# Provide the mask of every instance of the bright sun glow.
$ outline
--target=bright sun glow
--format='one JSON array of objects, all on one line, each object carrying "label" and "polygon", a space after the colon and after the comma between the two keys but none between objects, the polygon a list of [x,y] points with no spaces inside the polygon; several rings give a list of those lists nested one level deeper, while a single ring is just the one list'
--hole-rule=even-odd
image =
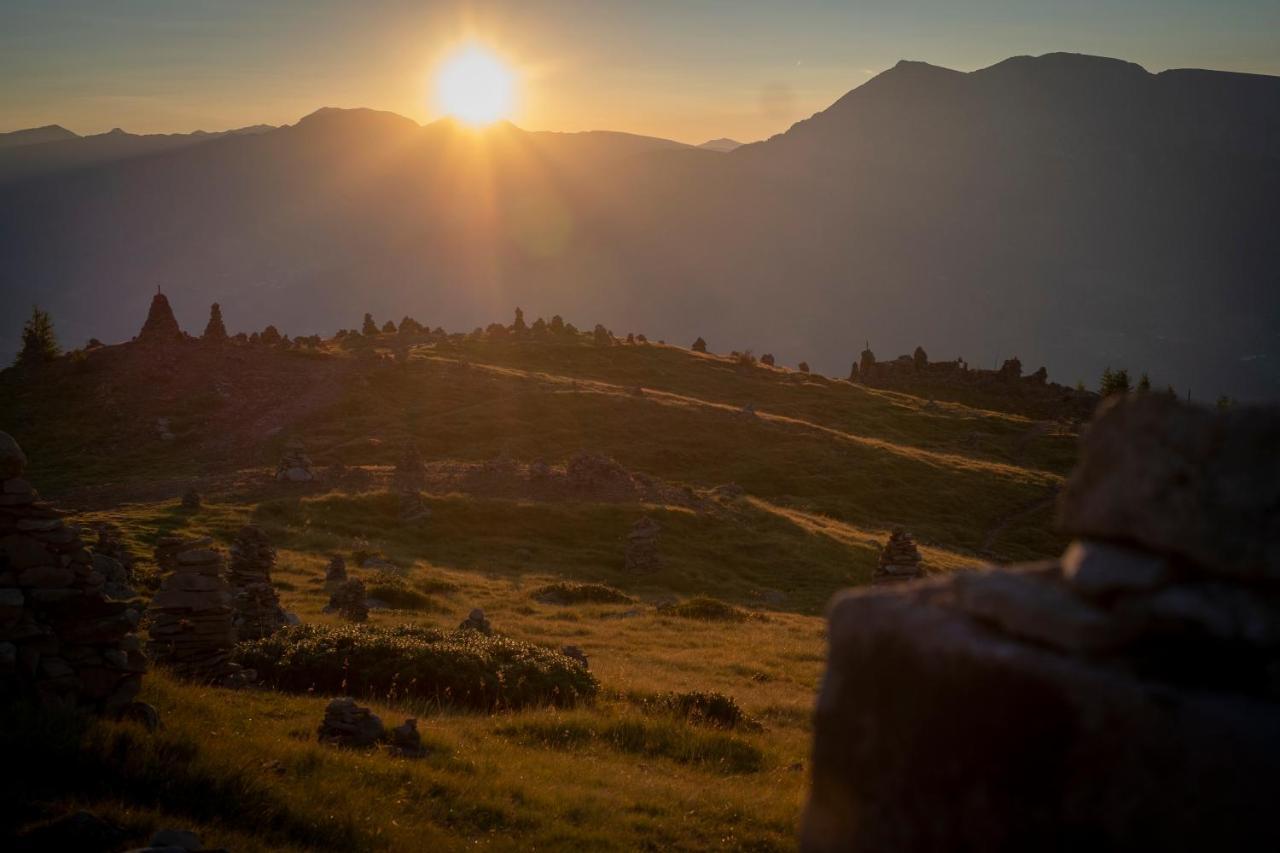
[{"label": "bright sun glow", "polygon": [[513,106],[515,80],[513,72],[494,54],[477,45],[470,45],[449,56],[442,64],[435,77],[436,99],[441,111],[472,125],[486,125],[509,116]]}]

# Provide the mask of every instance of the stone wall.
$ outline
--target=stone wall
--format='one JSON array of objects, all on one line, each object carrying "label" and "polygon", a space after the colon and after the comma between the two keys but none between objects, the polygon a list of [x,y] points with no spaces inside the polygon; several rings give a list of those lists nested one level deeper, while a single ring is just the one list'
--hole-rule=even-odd
[{"label": "stone wall", "polygon": [[1210,412],[1149,395],[1107,402],[1087,433],[1080,463],[1063,493],[1060,527],[1079,539],[1057,560],[840,595],[831,607],[829,659],[815,716],[812,789],[804,820],[802,847],[808,851],[1280,849],[1280,825],[1273,818],[1274,780],[1280,777],[1280,452],[1280,411]]}]

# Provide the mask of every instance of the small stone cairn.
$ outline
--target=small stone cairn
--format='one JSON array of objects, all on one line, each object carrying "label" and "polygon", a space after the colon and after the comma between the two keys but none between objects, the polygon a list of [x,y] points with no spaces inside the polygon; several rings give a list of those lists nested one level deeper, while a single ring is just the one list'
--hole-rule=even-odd
[{"label": "small stone cairn", "polygon": [[426,472],[425,461],[418,447],[414,444],[406,444],[396,464],[393,474],[392,485],[395,490],[402,493],[408,492],[419,493],[426,487]]},{"label": "small stone cairn", "polygon": [[234,612],[233,622],[238,640],[252,640],[269,636],[289,622],[271,582],[271,573],[276,561],[276,552],[264,533],[256,526],[244,526],[231,546],[228,579],[232,591]]},{"label": "small stone cairn", "polygon": [[425,756],[427,751],[422,742],[421,736],[418,730],[416,718],[407,718],[403,724],[393,728],[388,731],[391,752],[396,755],[408,758],[420,758]]},{"label": "small stone cairn", "polygon": [[229,661],[235,638],[231,595],[224,576],[225,564],[223,555],[211,546],[182,549],[164,559],[174,569],[162,582],[150,608],[150,639],[148,650],[155,661],[165,665],[180,677],[218,684],[230,685],[253,679],[254,674]]},{"label": "small stone cairn", "polygon": [[337,613],[350,621],[359,622],[365,622],[368,618],[369,608],[366,601],[367,594],[365,584],[360,579],[349,579],[337,585],[331,594],[330,601],[324,612]]},{"label": "small stone cairn", "polygon": [[285,452],[277,466],[276,480],[283,482],[309,482],[315,479],[312,460],[305,452],[305,447],[301,439],[294,437],[285,446]]},{"label": "small stone cairn", "polygon": [[345,559],[340,555],[333,555],[330,561],[326,568],[325,581],[325,588],[331,592],[348,580],[348,576]]},{"label": "small stone cairn", "polygon": [[479,608],[475,608],[469,614],[467,618],[460,623],[458,630],[463,631],[467,630],[474,631],[487,635],[491,635],[493,631],[492,627],[483,610]]},{"label": "small stone cairn", "polygon": [[895,527],[880,554],[879,563],[873,579],[877,583],[889,583],[918,578],[923,575],[922,558],[910,533],[901,527]]},{"label": "small stone cairn", "polygon": [[661,528],[653,519],[646,516],[635,522],[627,536],[625,555],[625,569],[634,572],[651,572],[660,569],[663,563],[658,550],[658,538]]},{"label": "small stone cairn", "polygon": [[591,489],[630,482],[630,475],[619,463],[610,457],[600,454],[582,452],[572,457],[566,465],[566,474],[571,486],[578,489]]},{"label": "small stone cairn", "polygon": [[40,498],[23,475],[27,459],[13,437],[0,431],[0,697],[29,696],[50,707],[83,707],[110,713],[125,712],[138,692],[147,665],[135,630],[141,613],[134,602],[109,599],[103,592],[104,578],[94,567],[93,556],[81,540],[78,530],[63,523],[61,512]]},{"label": "small stone cairn", "polygon": [[189,488],[183,495],[181,501],[181,505],[184,510],[191,511],[196,511],[200,509],[202,505],[202,498],[199,492],[193,488]]},{"label": "small stone cairn", "polygon": [[183,335],[166,296],[157,289],[150,306],[147,318],[136,339],[138,343],[160,345],[176,343],[182,339]]},{"label": "small stone cairn", "polygon": [[368,708],[360,706],[350,697],[334,698],[326,707],[324,718],[318,729],[318,738],[320,742],[348,748],[364,748],[376,745],[383,738],[385,730],[381,719]]},{"label": "small stone cairn", "polygon": [[133,586],[134,580],[133,572],[134,558],[120,539],[118,528],[108,523],[103,523],[95,526],[98,538],[93,552],[93,567],[104,577],[103,593],[110,598],[125,600],[136,598],[137,593]]}]

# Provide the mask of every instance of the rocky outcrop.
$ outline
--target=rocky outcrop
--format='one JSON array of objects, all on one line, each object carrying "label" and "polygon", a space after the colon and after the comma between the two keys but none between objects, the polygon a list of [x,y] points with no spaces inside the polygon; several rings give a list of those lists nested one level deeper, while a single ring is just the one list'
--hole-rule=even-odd
[{"label": "rocky outcrop", "polygon": [[483,610],[479,608],[472,609],[467,618],[460,623],[458,630],[463,631],[475,631],[489,636],[493,631],[492,627]]},{"label": "rocky outcrop", "polygon": [[77,530],[64,522],[60,511],[41,499],[23,475],[27,459],[13,437],[0,431],[0,696],[27,696],[53,707],[83,707],[113,713],[125,710],[137,695],[146,664],[135,629],[140,618],[140,603],[113,599],[104,594],[105,577],[95,569],[94,559]]},{"label": "rocky outcrop", "polygon": [[1061,527],[1078,538],[1060,559],[1039,564],[958,574],[893,590],[844,593],[831,607],[829,659],[816,713],[812,789],[802,832],[805,850],[1280,849],[1270,792],[1280,772],[1280,592],[1276,582],[1280,412],[1259,410],[1213,413],[1142,395],[1105,405],[1084,440],[1082,458],[1062,497]]},{"label": "rocky outcrop", "polygon": [[662,561],[658,548],[658,540],[661,527],[652,519],[646,516],[634,523],[627,536],[626,547],[624,555],[624,565],[629,572],[646,573],[656,571],[662,567]]},{"label": "rocky outcrop", "polygon": [[253,640],[268,636],[283,627],[288,621],[271,580],[271,573],[276,561],[276,553],[266,535],[256,526],[244,526],[231,546],[228,577],[234,611],[233,623],[238,641]]}]

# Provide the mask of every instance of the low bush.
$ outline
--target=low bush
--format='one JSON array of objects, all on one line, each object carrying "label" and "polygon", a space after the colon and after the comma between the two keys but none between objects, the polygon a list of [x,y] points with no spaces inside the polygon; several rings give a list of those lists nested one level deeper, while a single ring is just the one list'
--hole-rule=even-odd
[{"label": "low bush", "polygon": [[367,585],[367,597],[383,601],[390,607],[395,609],[420,611],[432,609],[433,603],[420,584],[411,584],[404,578],[389,572],[378,572]]},{"label": "low bush", "polygon": [[707,621],[742,622],[751,617],[746,611],[716,599],[707,597],[696,597],[680,603],[660,608],[660,614]]},{"label": "low bush", "polygon": [[650,693],[631,692],[626,695],[627,699],[649,714],[668,714],[697,723],[704,724],[719,728],[733,728],[737,727],[752,728],[753,724],[732,697],[718,692],[691,691],[687,692]]},{"label": "low bush", "polygon": [[557,582],[539,588],[531,594],[534,599],[543,603],[565,605],[585,603],[614,604],[624,604],[631,603],[635,600],[618,590],[603,584],[590,583]]},{"label": "low bush", "polygon": [[429,700],[444,706],[491,710],[543,705],[570,706],[593,697],[600,688],[595,678],[578,663],[554,651],[501,636],[488,636],[472,631],[447,634],[439,630],[406,625],[397,627],[300,625],[284,629],[269,637],[237,645],[234,658],[240,665],[255,669],[265,682],[282,690]]}]

